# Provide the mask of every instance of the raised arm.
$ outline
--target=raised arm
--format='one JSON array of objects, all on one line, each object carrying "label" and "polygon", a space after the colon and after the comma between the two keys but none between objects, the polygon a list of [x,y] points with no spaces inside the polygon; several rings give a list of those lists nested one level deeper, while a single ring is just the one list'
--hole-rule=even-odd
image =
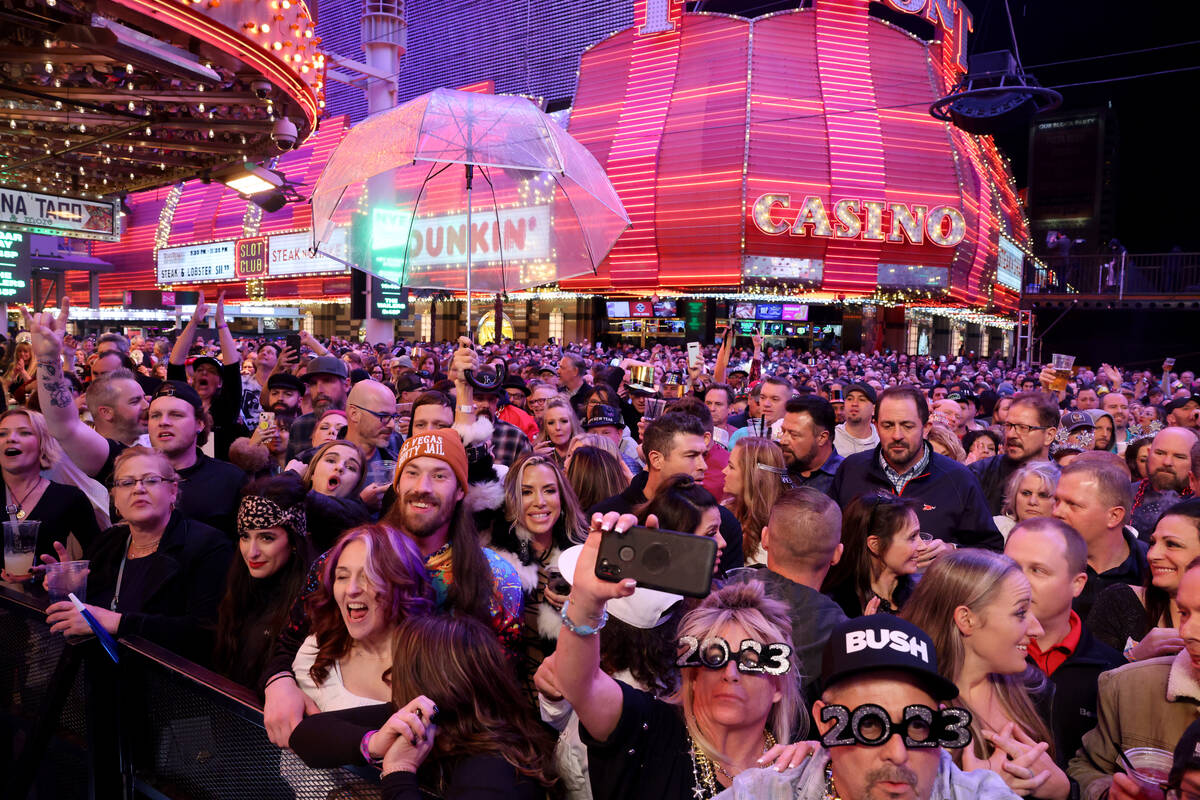
[{"label": "raised arm", "polygon": [[472,349],[469,338],[459,337],[459,349],[454,354],[451,371],[454,377],[455,389],[455,408],[454,423],[461,430],[468,430],[478,419],[475,411],[473,386],[466,380],[465,369],[477,369],[479,365],[479,355]]},{"label": "raised arm", "polygon": [[218,297],[215,316],[215,322],[218,332],[218,336],[221,349],[222,363],[228,365],[239,363],[241,359],[241,354],[225,320],[225,292],[221,291]]},{"label": "raised arm", "polygon": [[328,349],[315,338],[312,333],[306,330],[301,330],[299,334],[301,345],[306,346],[319,356],[329,355]]},{"label": "raised arm", "polygon": [[82,422],[72,396],[70,385],[64,374],[62,356],[65,331],[69,316],[69,299],[64,298],[57,320],[49,311],[32,314],[26,309],[22,308],[25,325],[32,335],[31,345],[37,362],[37,381],[40,406],[50,434],[61,444],[68,457],[89,476],[95,476],[103,467],[109,456],[109,445],[106,439]]},{"label": "raised arm", "polygon": [[206,304],[203,290],[201,290],[194,310],[190,319],[176,340],[169,357],[169,363],[176,365],[185,365],[189,354],[196,338],[199,322],[207,316],[208,308]]},{"label": "raised arm", "polygon": [[602,536],[611,531],[622,532],[637,524],[636,517],[611,512],[606,515],[594,514],[589,534],[576,566],[570,596],[563,610],[570,622],[562,627],[557,642],[555,657],[556,677],[563,696],[574,708],[582,725],[591,737],[599,741],[607,740],[619,723],[623,709],[623,695],[620,687],[614,679],[601,670],[599,634],[581,635],[571,628],[595,627],[600,624],[607,600],[632,594],[635,588],[633,580],[612,583],[603,581],[595,576],[595,565]]},{"label": "raised arm", "polygon": [[722,333],[722,340],[718,351],[714,368],[714,382],[723,384],[726,383],[726,373],[731,354],[733,339],[733,331],[732,327],[726,327]]}]

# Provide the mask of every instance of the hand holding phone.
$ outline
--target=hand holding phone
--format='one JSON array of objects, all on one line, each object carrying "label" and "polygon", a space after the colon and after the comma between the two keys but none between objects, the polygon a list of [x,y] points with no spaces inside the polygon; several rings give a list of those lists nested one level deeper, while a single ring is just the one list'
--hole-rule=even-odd
[{"label": "hand holding phone", "polygon": [[661,530],[649,527],[635,526],[622,533],[616,531],[605,533],[601,541],[595,565],[595,575],[603,581],[616,582],[631,578],[640,586],[693,597],[704,597],[710,592],[717,556],[717,547],[714,538],[689,533]]}]

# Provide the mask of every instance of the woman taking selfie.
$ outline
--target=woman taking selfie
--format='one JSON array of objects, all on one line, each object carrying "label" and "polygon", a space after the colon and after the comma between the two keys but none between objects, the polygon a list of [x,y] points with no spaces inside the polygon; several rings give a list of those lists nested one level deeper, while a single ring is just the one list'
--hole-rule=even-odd
[{"label": "woman taking selfie", "polygon": [[532,452],[518,460],[507,473],[504,484],[504,515],[493,525],[491,547],[516,569],[524,595],[524,614],[521,632],[524,656],[523,674],[532,691],[532,676],[546,656],[553,652],[561,622],[559,615],[566,592],[566,587],[555,565],[562,551],[584,540],[586,531],[584,517],[573,491],[554,459]]},{"label": "woman taking selfie", "polygon": [[738,519],[743,531],[743,549],[746,567],[766,563],[766,554],[760,544],[762,530],[766,525],[771,511],[783,490],[782,475],[786,474],[786,465],[782,450],[778,444],[766,438],[749,436],[741,438],[735,445],[724,472],[724,492],[732,496],[732,500],[726,504]]},{"label": "woman taking selfie", "polygon": [[[805,745],[783,746],[791,741],[794,723],[805,720],[790,641],[790,619],[786,605],[768,596],[761,581],[729,584],[713,592],[680,621],[682,685],[676,700],[663,700],[619,682],[602,671],[598,631],[606,623],[606,601],[631,595],[636,588],[632,579],[613,584],[594,577],[601,536],[611,536],[636,524],[634,516],[594,515],[589,535],[576,567],[554,661],[558,686],[579,717],[581,737],[586,745],[595,800],[637,799],[682,800],[710,798],[724,790],[741,770],[775,764],[785,768],[799,764],[808,753]],[[752,644],[742,648],[747,639],[757,643],[760,657],[755,658]],[[686,636],[707,644],[701,653]]]},{"label": "woman taking selfie", "polygon": [[[112,501],[123,522],[101,533],[83,555],[90,560],[86,607],[101,625],[113,635],[141,635],[200,664],[208,664],[212,651],[212,634],[233,550],[225,534],[202,523],[182,517],[174,508],[179,494],[178,477],[165,456],[154,449],[136,446],[125,449],[114,461]],[[49,605],[47,613],[52,632],[74,635],[88,635],[90,627],[69,600]]]},{"label": "woman taking selfie", "polygon": [[877,611],[897,614],[912,593],[923,547],[918,520],[913,503],[890,493],[877,492],[856,498],[844,510],[842,532],[843,553],[839,562],[829,570],[821,590],[840,605],[847,616],[852,618]]},{"label": "woman taking selfie", "polygon": [[1123,652],[1129,662],[1178,653],[1185,645],[1179,634],[1179,610],[1175,599],[1181,577],[1192,560],[1200,556],[1200,499],[1189,499],[1168,508],[1159,519],[1150,540],[1151,544],[1147,556],[1149,567],[1147,581],[1141,586],[1130,586],[1122,583],[1110,585],[1100,593],[1086,621],[1087,626],[1097,638],[1119,652]]},{"label": "woman taking selfie", "polygon": [[511,663],[490,628],[472,617],[438,614],[405,619],[395,633],[389,703],[307,717],[294,731],[288,745],[312,768],[328,768],[369,762],[382,768],[384,800],[419,800],[424,797],[465,798],[489,797],[498,800],[536,800],[555,795],[554,738],[541,724],[512,673]]},{"label": "woman taking selfie", "polygon": [[294,676],[301,689],[322,712],[388,701],[391,695],[386,676],[392,665],[392,638],[396,624],[409,617],[433,612],[433,592],[423,561],[411,539],[386,526],[374,524],[351,529],[339,539],[325,559],[318,589],[305,600],[311,631],[293,661]]},{"label": "woman taking selfie", "polygon": [[306,493],[298,475],[286,472],[280,475],[255,481],[244,490],[237,517],[238,554],[233,560],[228,575],[226,592],[219,609],[214,660],[215,669],[238,683],[252,688],[257,685],[271,648],[288,617],[289,610],[302,589],[313,555],[308,538],[305,510]]},{"label": "woman taking selfie", "polygon": [[583,431],[568,398],[564,397],[554,397],[547,402],[545,412],[541,422],[541,432],[534,443],[535,452],[553,458],[560,467],[564,467],[573,438],[580,435]]},{"label": "woman taking selfie", "polygon": [[[1020,567],[1009,557],[981,549],[960,549],[941,556],[930,566],[900,615],[928,633],[936,646],[939,672],[957,685],[961,694],[954,704],[967,708],[972,714],[973,745],[959,754],[964,769],[988,768],[1000,775],[1016,794],[1050,800],[1065,800],[1071,792],[1069,778],[1054,762],[1052,733],[1036,707],[1034,695],[1046,691],[1046,677],[1026,661],[1028,643],[1044,632],[1031,610],[1031,587]],[[1029,767],[1018,767],[1011,762],[1045,747]]]}]

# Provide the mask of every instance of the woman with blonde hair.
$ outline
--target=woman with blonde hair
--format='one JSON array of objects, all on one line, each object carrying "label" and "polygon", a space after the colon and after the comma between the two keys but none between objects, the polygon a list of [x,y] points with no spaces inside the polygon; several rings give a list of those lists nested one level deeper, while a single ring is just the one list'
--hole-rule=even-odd
[{"label": "woman with blonde hair", "polygon": [[602,671],[598,630],[605,624],[607,601],[632,595],[636,588],[630,579],[612,584],[594,576],[601,536],[615,536],[636,524],[634,515],[594,515],[589,536],[579,557],[555,656],[555,674],[560,692],[578,714],[581,736],[587,747],[594,800],[638,799],[677,800],[709,799],[730,786],[735,775],[747,769],[776,763],[781,769],[797,765],[809,751],[804,745],[789,746],[797,723],[807,728],[791,646],[791,623],[787,606],[770,596],[761,581],[728,584],[714,591],[683,617],[679,624],[681,687],[675,698],[659,699],[615,679]]},{"label": "woman with blonde hair", "polygon": [[1015,525],[1027,519],[1052,516],[1054,494],[1061,471],[1050,461],[1032,461],[1018,468],[1009,478],[1004,490],[1002,513],[992,518],[1005,541]]},{"label": "woman with blonde hair", "polygon": [[966,459],[966,453],[960,441],[952,429],[942,424],[936,422],[931,425],[926,438],[935,452],[952,459],[960,463],[964,463]]},{"label": "woman with blonde hair", "polygon": [[573,449],[566,472],[569,481],[576,494],[581,508],[587,509],[602,501],[618,495],[627,489],[631,481],[628,469],[612,451],[613,442],[603,437],[595,436],[609,446],[585,445]]},{"label": "woman with blonde hair", "polygon": [[[1046,676],[1026,662],[1028,643],[1044,632],[1031,610],[1032,594],[1029,582],[1016,562],[1004,555],[974,548],[956,550],[938,558],[928,569],[900,615],[929,634],[936,647],[939,672],[957,685],[961,695],[952,703],[971,710],[974,746],[958,754],[963,769],[989,768],[999,774],[1016,794],[1051,800],[1065,800],[1071,792],[1070,781],[1054,760],[1052,732],[1035,705],[1035,695],[1046,691]],[[1013,760],[1029,755],[1044,743],[1046,750],[1027,768],[1013,768]]]},{"label": "woman with blonde hair", "polygon": [[535,453],[553,457],[560,467],[564,467],[573,439],[583,433],[579,420],[568,397],[558,396],[548,400],[541,422],[541,430],[534,443]]},{"label": "woman with blonde hair", "polygon": [[726,504],[737,518],[743,532],[743,550],[746,566],[766,563],[766,554],[760,545],[762,529],[766,526],[771,511],[783,490],[782,476],[787,472],[782,449],[778,444],[764,437],[747,436],[739,440],[734,447],[724,472],[724,491],[733,498]]}]

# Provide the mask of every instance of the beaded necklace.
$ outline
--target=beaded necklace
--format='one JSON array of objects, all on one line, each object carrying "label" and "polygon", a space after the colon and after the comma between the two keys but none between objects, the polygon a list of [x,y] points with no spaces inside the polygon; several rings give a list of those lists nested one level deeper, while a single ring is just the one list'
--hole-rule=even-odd
[{"label": "beaded necklace", "polygon": [[[734,776],[727,771],[721,764],[708,756],[692,736],[690,754],[692,760],[694,780],[693,794],[696,800],[708,800],[724,790],[715,777],[718,772],[732,782]],[[764,730],[764,752],[775,746],[776,740],[773,734],[769,731]]]}]

